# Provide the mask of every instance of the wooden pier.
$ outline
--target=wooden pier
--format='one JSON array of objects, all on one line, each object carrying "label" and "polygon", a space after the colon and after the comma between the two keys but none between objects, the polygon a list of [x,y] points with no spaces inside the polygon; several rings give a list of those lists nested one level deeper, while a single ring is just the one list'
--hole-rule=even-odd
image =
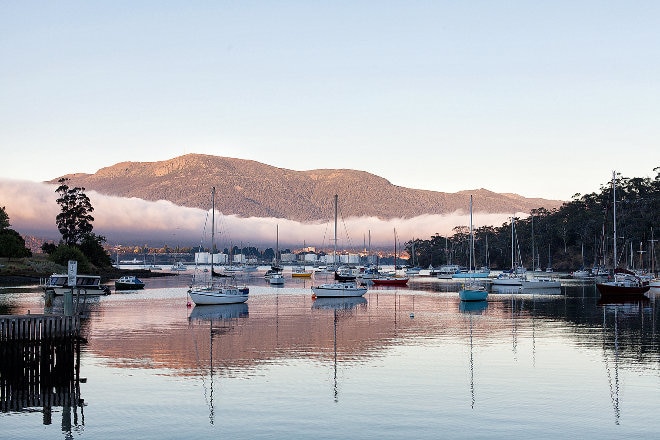
[{"label": "wooden pier", "polygon": [[80,317],[76,315],[72,316],[54,315],[0,315],[0,341],[40,341],[46,339],[52,339],[71,338],[78,337],[80,332]]},{"label": "wooden pier", "polygon": [[[51,424],[52,407],[62,407],[64,412],[70,415],[72,411],[77,420],[77,408],[82,409],[83,401],[80,396],[80,345],[83,341],[80,337],[80,316],[40,315],[0,315],[0,413],[11,411],[23,411],[29,408],[40,408],[43,412],[43,424]],[[63,418],[63,425],[71,423]]]}]

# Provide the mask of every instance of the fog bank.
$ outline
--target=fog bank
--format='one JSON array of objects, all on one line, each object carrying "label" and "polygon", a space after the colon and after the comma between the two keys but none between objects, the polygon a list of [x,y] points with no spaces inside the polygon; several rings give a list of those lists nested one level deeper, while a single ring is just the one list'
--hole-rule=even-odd
[{"label": "fog bank", "polygon": [[[85,191],[94,208],[94,232],[105,237],[111,245],[188,246],[210,243],[210,213],[203,210],[178,206],[168,201],[146,201],[141,199],[106,196],[93,191]],[[216,212],[216,242],[219,248],[234,246],[276,247],[276,237],[279,236],[279,247],[295,249],[305,245],[320,248],[333,247],[334,219],[316,223],[306,223],[274,218],[241,218]],[[469,226],[469,212],[458,211],[447,215],[425,215],[410,219],[396,219],[386,220],[370,217],[339,219],[337,231],[338,247],[342,249],[362,249],[369,246],[369,236],[372,248],[393,248],[395,228],[400,245],[414,238],[427,239],[436,234],[451,235],[454,226]],[[55,219],[61,208],[56,203],[56,185],[26,181],[0,179],[0,206],[5,206],[12,228],[21,234],[60,240],[60,235],[55,224]],[[508,221],[512,213],[474,213],[473,222],[475,227],[487,225],[499,226]],[[514,213],[524,217],[525,213]]]}]

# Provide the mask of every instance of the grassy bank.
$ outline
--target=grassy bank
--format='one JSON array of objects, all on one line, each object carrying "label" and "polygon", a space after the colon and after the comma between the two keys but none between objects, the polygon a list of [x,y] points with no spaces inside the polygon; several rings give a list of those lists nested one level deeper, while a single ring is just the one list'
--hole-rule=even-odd
[{"label": "grassy bank", "polygon": [[[36,254],[32,257],[6,259],[8,258],[0,258],[0,285],[10,285],[38,283],[41,279],[46,278],[55,273],[67,273],[67,267],[55,263],[47,259],[46,254]],[[126,270],[110,267],[106,268],[97,268],[91,273],[101,276],[103,282],[129,274],[138,276],[143,278],[169,276],[176,275],[169,272],[152,272],[148,270]]]}]

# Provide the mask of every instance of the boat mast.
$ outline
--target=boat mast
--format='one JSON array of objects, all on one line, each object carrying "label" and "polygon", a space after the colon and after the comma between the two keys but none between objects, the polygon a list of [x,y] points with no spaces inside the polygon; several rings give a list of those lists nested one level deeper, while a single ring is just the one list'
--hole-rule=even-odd
[{"label": "boat mast", "polygon": [[469,247],[470,245],[469,254],[469,272],[473,271],[472,270],[473,254],[474,242],[472,220],[472,208],[473,198],[471,194],[470,199],[470,240]]},{"label": "boat mast", "polygon": [[514,264],[514,221],[515,223],[514,217],[511,217],[511,266],[512,270],[515,269]]},{"label": "boat mast", "polygon": [[616,220],[616,188],[615,171],[613,171],[612,174],[613,201],[613,236],[614,240],[613,249],[614,253],[613,260],[613,269],[616,269],[617,265],[617,232],[616,227],[617,229]]},{"label": "boat mast", "polygon": [[337,214],[338,208],[338,197],[337,193],[334,197],[335,212],[334,215],[334,240],[333,261],[333,265],[336,270],[337,266],[336,254],[337,250],[337,224],[338,212]]},{"label": "boat mast", "polygon": [[397,243],[396,228],[394,228],[394,272],[396,275],[397,267]]},{"label": "boat mast", "polygon": [[654,242],[658,240],[654,240],[653,229],[652,227],[651,229],[651,233],[650,248],[651,252],[650,263],[651,272],[655,277],[655,257]]},{"label": "boat mast", "polygon": [[215,191],[215,187],[212,187],[212,221],[211,244],[211,282],[213,279],[213,268],[215,245],[215,223],[214,216],[215,210],[214,206]]},{"label": "boat mast", "polygon": [[536,270],[537,266],[537,261],[535,251],[535,244],[534,229],[534,225],[533,220],[534,216],[532,214],[531,219],[531,223],[532,243],[532,270]]}]

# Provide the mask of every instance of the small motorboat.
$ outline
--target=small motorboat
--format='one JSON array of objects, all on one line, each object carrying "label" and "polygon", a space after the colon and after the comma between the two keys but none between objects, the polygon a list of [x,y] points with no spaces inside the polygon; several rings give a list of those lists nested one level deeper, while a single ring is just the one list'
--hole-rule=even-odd
[{"label": "small motorboat", "polygon": [[115,290],[138,290],[144,288],[145,283],[135,276],[123,276],[115,281]]}]

